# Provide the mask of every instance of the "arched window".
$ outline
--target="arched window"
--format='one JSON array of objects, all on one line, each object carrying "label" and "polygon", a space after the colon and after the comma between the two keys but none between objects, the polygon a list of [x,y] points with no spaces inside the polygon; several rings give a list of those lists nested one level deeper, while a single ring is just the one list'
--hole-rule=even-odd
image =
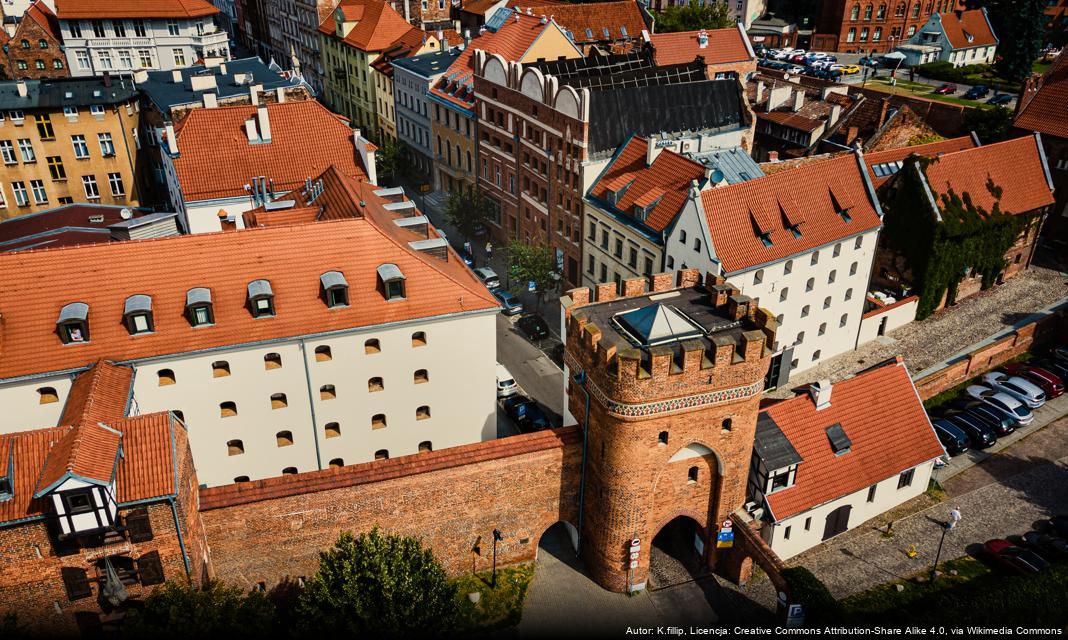
[{"label": "arched window", "polygon": [[282,360],[280,354],[276,353],[269,353],[264,356],[264,365],[266,370],[281,368],[282,364]]},{"label": "arched window", "polygon": [[332,359],[332,352],[330,346],[322,345],[315,348],[315,358],[317,362],[321,362],[328,361]]},{"label": "arched window", "polygon": [[279,409],[286,408],[288,405],[287,398],[286,394],[282,393],[271,394],[271,409]]},{"label": "arched window", "polygon": [[330,400],[336,398],[336,389],[334,385],[323,385],[320,389],[320,396],[321,400]]},{"label": "arched window", "polygon": [[864,15],[864,20],[872,20],[873,6],[869,4],[865,6]]},{"label": "arched window", "polygon": [[414,372],[414,383],[417,384],[427,383],[429,380],[428,371],[425,369],[421,369]]},{"label": "arched window", "polygon": [[425,405],[417,408],[416,413],[416,420],[425,420],[431,418],[430,410],[429,406]]},{"label": "arched window", "polygon": [[287,467],[282,470],[282,474],[285,475],[294,475],[298,473],[298,471],[296,467]]},{"label": "arched window", "polygon": [[22,49],[30,49],[30,42],[26,39],[22,39],[20,44]]},{"label": "arched window", "polygon": [[[49,404],[58,402],[58,395],[56,389],[52,387],[42,387],[37,390],[39,397],[39,404]],[[8,470],[4,469],[5,473]]]},{"label": "arched window", "polygon": [[234,478],[233,482],[236,483],[240,483],[249,482],[250,480],[249,476],[239,476]]},{"label": "arched window", "polygon": [[413,333],[411,338],[413,347],[421,347],[427,345],[427,340],[426,333],[422,331],[418,331]]},{"label": "arched window", "polygon": [[292,446],[293,442],[292,432],[287,430],[283,430],[276,434],[276,442],[278,447]]},{"label": "arched window", "polygon": [[331,438],[338,437],[341,435],[341,431],[339,423],[335,422],[331,422],[326,424],[324,428],[325,432],[325,438]]},{"label": "arched window", "polygon": [[697,483],[698,479],[699,470],[697,466],[691,466],[688,471],[688,483]]},{"label": "arched window", "polygon": [[225,418],[226,417],[230,417],[238,415],[236,403],[234,402],[224,402],[219,405],[220,407],[220,416]]},{"label": "arched window", "polygon": [[669,439],[669,435],[668,431],[661,431],[658,436],[658,445],[664,445],[668,444]]},{"label": "arched window", "polygon": [[365,353],[368,354],[378,353],[381,351],[380,342],[378,339],[369,339],[365,341]]},{"label": "arched window", "polygon": [[432,445],[431,441],[424,441],[419,443],[418,450],[420,453],[433,451]]},{"label": "arched window", "polygon": [[920,13],[920,5],[918,2],[913,5],[912,12],[912,17],[914,18],[918,18]]},{"label": "arched window", "polygon": [[227,441],[228,455],[231,456],[240,455],[244,453],[244,449],[243,442],[238,439]]},{"label": "arched window", "polygon": [[169,369],[161,369],[157,371],[158,379],[158,386],[166,386],[175,384],[176,380],[173,370]]},{"label": "arched window", "polygon": [[341,458],[335,458],[329,461],[329,468],[339,468],[344,466],[344,460]]},{"label": "arched window", "polygon": [[38,44],[39,48],[43,50],[48,48],[48,42],[44,39],[39,39]]},{"label": "arched window", "polygon": [[249,282],[247,286],[247,298],[250,311],[255,318],[270,317],[275,316],[275,308],[273,292],[270,282],[268,280],[260,279]]},{"label": "arched window", "polygon": [[813,290],[814,286],[814,278],[809,278],[806,283],[806,292],[809,292]]},{"label": "arched window", "polygon": [[336,271],[331,271],[325,273],[320,276],[323,298],[329,308],[334,308],[347,307],[349,303],[348,290],[348,285],[343,273]]},{"label": "arched window", "polygon": [[375,414],[371,420],[371,429],[379,429],[387,427],[386,416],[383,414]]},{"label": "arched window", "polygon": [[881,4],[878,9],[876,19],[881,20],[885,19],[886,13],[886,4]]},{"label": "arched window", "polygon": [[231,374],[230,367],[227,361],[216,361],[212,363],[213,378],[230,376]]},{"label": "arched window", "polygon": [[378,392],[384,390],[384,382],[382,377],[373,377],[368,380],[368,392]]},{"label": "arched window", "polygon": [[832,297],[828,296],[824,298],[823,308],[825,309],[829,308],[831,305],[831,298]]},{"label": "arched window", "polygon": [[375,460],[384,460],[389,458],[389,453],[387,449],[380,449],[375,452],[374,457]]},{"label": "arched window", "polygon": [[860,5],[854,5],[851,10],[850,17],[851,20],[858,20],[860,12]]},{"label": "arched window", "polygon": [[731,431],[732,427],[732,418],[728,417],[723,420],[721,424],[722,431]]}]

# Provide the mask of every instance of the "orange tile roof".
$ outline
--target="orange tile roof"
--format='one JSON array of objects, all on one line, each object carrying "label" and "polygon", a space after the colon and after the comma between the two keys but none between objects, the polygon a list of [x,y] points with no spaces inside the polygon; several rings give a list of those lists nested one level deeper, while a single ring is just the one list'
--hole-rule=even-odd
[{"label": "orange tile roof", "polygon": [[992,46],[998,44],[998,40],[993,32],[985,11],[981,9],[958,12],[951,12],[940,14],[944,32],[954,49],[964,49],[982,46]]},{"label": "orange tile roof", "polygon": [[708,42],[704,48],[700,47],[698,39],[698,31],[653,34],[650,36],[654,51],[654,60],[658,66],[690,63],[699,56],[703,57],[706,65],[719,64],[755,60],[748,47],[740,30],[733,28],[706,30]]},{"label": "orange tile roof", "polygon": [[267,110],[273,140],[265,144],[249,144],[243,123],[257,114],[257,106],[247,105],[192,110],[176,130],[179,152],[174,162],[185,202],[246,195],[244,188],[254,176],[265,176],[273,181],[276,192],[289,191],[333,164],[350,176],[366,179],[365,168],[360,165],[352,131],[345,120],[314,100],[268,104]]},{"label": "orange tile roof", "polygon": [[358,21],[345,38],[340,38],[333,15],[324,20],[319,27],[319,31],[328,36],[340,39],[347,44],[364,52],[374,52],[386,50],[403,39],[410,42],[413,37],[418,41],[422,39],[422,31],[405,21],[403,16],[382,0],[342,0],[338,6],[348,21]]},{"label": "orange tile roof", "polygon": [[[169,413],[156,413],[113,421],[110,426],[121,434],[124,456],[120,458],[116,482],[117,500],[120,504],[172,495],[176,492],[174,461],[172,446],[174,422]],[[70,425],[36,430],[0,434],[0,458],[6,472],[8,452],[13,454],[13,498],[0,502],[0,524],[41,517],[50,509],[47,498],[35,498],[34,493],[56,450],[75,429]]]},{"label": "orange tile roof", "polygon": [[[474,67],[473,62],[473,53],[475,49],[483,50],[489,55],[497,54],[509,61],[519,61],[544,31],[553,27],[552,23],[541,24],[539,17],[513,14],[519,18],[509,17],[497,32],[487,31],[470,42],[431,88],[430,93],[437,99],[471,110],[474,105],[473,80]],[[444,87],[451,82],[461,85],[471,84],[473,90],[464,97],[458,97],[460,92],[451,93]]]},{"label": "orange tile roof", "polygon": [[[774,404],[764,410],[776,423],[802,459],[797,468],[795,485],[769,494],[766,499],[774,519],[780,521],[820,505],[863,489],[944,454],[904,364],[898,361],[863,372],[833,385],[830,406],[818,411],[808,394]],[[839,423],[851,443],[850,452],[836,456],[830,445],[826,429]]]},{"label": "orange tile roof", "polygon": [[1014,123],[1015,127],[1063,138],[1068,138],[1068,79],[1068,56],[1063,49],[1046,73],[1042,76],[1041,83],[1036,93],[1024,103]]},{"label": "orange tile roof", "polygon": [[[0,379],[85,366],[102,358],[123,361],[333,331],[496,308],[497,302],[467,268],[451,254],[447,262],[410,248],[403,234],[410,232],[372,217],[262,228],[0,254],[0,307],[5,319],[0,342]],[[75,300],[89,305],[90,341],[62,346],[54,328],[62,306]],[[154,333],[130,336],[121,320],[125,298],[140,293],[152,295]],[[192,328],[183,313],[188,289],[208,286],[212,295],[215,325]],[[348,281],[351,307],[329,310],[320,298],[320,275],[329,270],[342,271]],[[274,295],[277,315],[269,319],[253,319],[247,308],[247,283],[259,279],[269,280]],[[395,263],[406,277],[406,300],[386,301],[378,291],[377,268],[384,263]],[[42,295],[40,282],[50,282],[47,295]]]},{"label": "orange tile roof", "polygon": [[935,157],[945,154],[976,147],[975,139],[969,135],[930,143],[897,148],[874,152],[866,153],[864,157],[871,179],[877,188],[888,180],[891,176],[877,176],[873,170],[874,165],[885,163],[903,161],[909,156],[914,154],[926,157]]},{"label": "orange tile roof", "polygon": [[109,485],[116,472],[121,441],[121,433],[100,424],[84,422],[70,429],[52,448],[47,457],[36,487],[35,494],[42,495],[50,491],[68,478],[74,478]]},{"label": "orange tile roof", "polygon": [[[709,224],[714,249],[725,271],[730,273],[786,258],[857,234],[875,229],[881,225],[880,210],[868,192],[864,174],[855,155],[850,153],[747,181],[702,192],[702,202]],[[783,221],[783,209],[800,209],[806,217],[799,228],[801,236],[796,238]],[[847,222],[836,211],[835,198],[842,207],[848,207],[851,221]],[[768,234],[772,246],[765,246],[754,229],[758,226]]]},{"label": "orange tile roof", "polygon": [[61,42],[62,36],[58,20],[54,12],[50,9],[48,5],[41,0],[35,0],[28,8],[25,13],[25,17],[31,19],[51,34],[54,39]]},{"label": "orange tile roof", "polygon": [[101,359],[88,370],[78,375],[71,387],[59,424],[78,424],[84,422],[94,424],[122,418],[125,414],[130,395],[130,387],[134,372],[131,367],[117,365]]},{"label": "orange tile roof", "polygon": [[[561,27],[571,33],[574,43],[583,43],[627,39],[640,39],[642,31],[648,29],[637,3],[633,0],[622,0],[584,4],[559,4],[543,5],[539,3],[526,4],[519,2],[514,5],[517,10],[539,17],[543,15],[552,18]],[[608,38],[604,34],[604,29],[608,29]]]},{"label": "orange tile roof", "polygon": [[190,18],[208,16],[219,13],[219,9],[205,0],[153,0],[149,2],[142,0],[109,0],[105,3],[98,0],[56,0],[56,14],[61,20],[111,18]]},{"label": "orange tile roof", "polygon": [[667,149],[661,151],[650,166],[646,164],[647,139],[635,136],[625,146],[590,189],[589,193],[602,201],[602,206],[612,208],[607,199],[607,191],[627,187],[614,208],[631,216],[634,205],[644,206],[660,199],[642,224],[660,233],[670,224],[684,205],[692,180],[704,181],[705,167],[701,164]]},{"label": "orange tile roof", "polygon": [[[951,189],[959,196],[968,193],[974,205],[991,213],[996,204],[1003,213],[1021,214],[1052,204],[1054,200],[1040,145],[1033,135],[942,155],[926,169],[926,180],[938,200]],[[989,181],[1003,190],[999,200],[987,186]]]}]

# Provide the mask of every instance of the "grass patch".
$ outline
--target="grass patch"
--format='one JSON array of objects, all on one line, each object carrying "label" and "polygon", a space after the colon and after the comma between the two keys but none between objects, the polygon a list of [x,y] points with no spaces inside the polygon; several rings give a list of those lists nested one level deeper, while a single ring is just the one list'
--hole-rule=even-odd
[{"label": "grass patch", "polygon": [[926,491],[925,490],[926,495],[936,502],[942,502],[948,497],[947,493],[937,480],[932,478]]},{"label": "grass patch", "polygon": [[[932,583],[918,583],[911,580],[903,580],[886,583],[842,600],[841,604],[847,615],[863,618],[884,614],[890,611],[915,607],[919,602],[937,593],[952,589],[963,583],[983,575],[990,573],[990,568],[969,555],[940,564],[939,569],[943,573]],[[925,577],[929,576],[929,568],[915,575]],[[955,570],[957,575],[950,574]],[[900,592],[897,585],[901,585]]]},{"label": "grass patch", "polygon": [[993,107],[983,102],[968,100],[951,96],[946,96],[932,93],[934,87],[927,84],[898,79],[896,86],[890,86],[886,78],[880,78],[875,81],[869,82],[866,86],[878,91],[898,95],[912,96],[964,106],[988,109]]},{"label": "grass patch", "polygon": [[[520,621],[525,597],[534,573],[534,563],[527,563],[497,569],[497,588],[491,588],[490,583],[492,573],[488,571],[480,573],[466,575],[455,579],[460,601],[460,628],[465,632],[491,631],[515,626]],[[477,592],[481,595],[478,603],[472,603],[467,594]]]}]

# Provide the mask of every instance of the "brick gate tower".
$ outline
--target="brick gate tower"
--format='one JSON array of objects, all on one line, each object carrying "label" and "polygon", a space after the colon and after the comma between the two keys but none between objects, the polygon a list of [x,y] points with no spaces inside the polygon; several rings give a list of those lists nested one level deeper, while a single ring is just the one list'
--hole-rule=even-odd
[{"label": "brick gate tower", "polygon": [[[726,571],[725,550],[716,551],[715,533],[719,524],[744,503],[760,398],[777,326],[775,317],[721,279],[708,275],[703,285],[696,269],[650,276],[652,291],[647,293],[645,277],[623,281],[623,296],[617,296],[615,284],[598,285],[595,303],[588,289],[574,289],[562,298],[566,328],[565,362],[568,375],[568,409],[579,423],[587,427],[579,548],[595,580],[607,589],[619,592],[643,588],[648,578],[651,542],[660,529],[680,515],[692,518],[698,528],[693,553],[710,567]],[[636,569],[630,567],[630,541],[638,537],[642,548]]]}]

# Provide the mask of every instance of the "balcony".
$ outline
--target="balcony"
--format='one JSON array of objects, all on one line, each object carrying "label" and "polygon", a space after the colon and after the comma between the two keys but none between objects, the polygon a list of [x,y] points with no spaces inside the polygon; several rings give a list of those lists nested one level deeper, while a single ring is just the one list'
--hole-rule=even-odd
[{"label": "balcony", "polygon": [[192,45],[199,48],[206,47],[214,47],[228,44],[228,34],[224,31],[216,29],[215,31],[198,35],[192,36]]},{"label": "balcony", "polygon": [[153,40],[150,38],[98,38],[87,39],[85,44],[90,48],[95,49],[129,48],[140,47],[149,47],[153,46]]}]

